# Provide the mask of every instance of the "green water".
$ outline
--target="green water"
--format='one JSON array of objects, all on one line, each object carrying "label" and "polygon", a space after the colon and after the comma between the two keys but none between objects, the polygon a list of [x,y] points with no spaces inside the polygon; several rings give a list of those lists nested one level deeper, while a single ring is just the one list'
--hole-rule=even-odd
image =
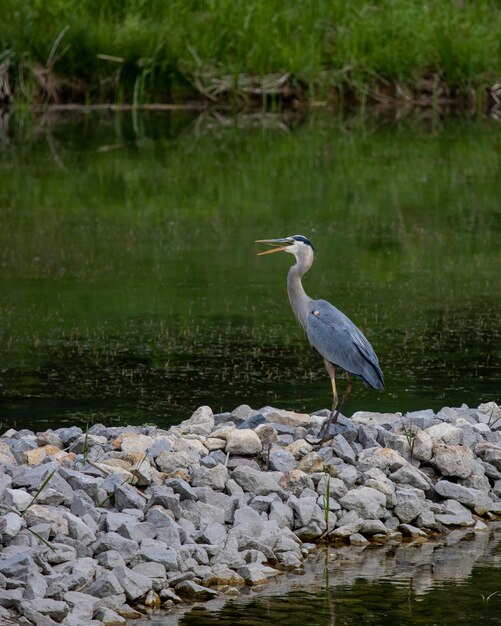
[{"label": "green water", "polygon": [[258,589],[244,590],[238,598],[231,598],[222,593],[214,600],[189,606],[180,605],[168,613],[159,613],[136,622],[136,626],[235,626],[264,626],[282,624],[290,626],[416,626],[501,625],[501,529],[490,532],[453,531],[445,540],[425,543],[407,543],[397,546],[358,548],[345,546],[323,550],[307,562],[304,573],[297,575],[288,573],[275,579]]},{"label": "green water", "polygon": [[284,284],[291,256],[256,257],[254,240],[300,233],[310,237],[318,251],[316,262],[304,282],[309,295],[329,299],[362,328],[378,353],[388,388],[382,395],[356,384],[345,413],[363,409],[397,411],[500,400],[501,350],[501,126],[493,119],[421,119],[417,114],[399,122],[375,118],[340,119],[330,113],[238,115],[151,112],[132,114],[101,113],[2,117],[0,140],[0,421],[3,426],[41,428],[68,423],[93,421],[171,424],[185,418],[200,404],[208,404],[216,411],[229,410],[244,402],[257,408],[267,404],[310,411],[330,405],[330,386],[320,358],[311,351],[290,311]]}]

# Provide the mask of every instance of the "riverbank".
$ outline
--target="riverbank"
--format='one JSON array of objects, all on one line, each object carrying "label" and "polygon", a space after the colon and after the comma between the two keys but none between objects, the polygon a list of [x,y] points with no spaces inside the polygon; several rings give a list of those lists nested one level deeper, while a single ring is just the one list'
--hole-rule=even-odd
[{"label": "riverbank", "polygon": [[458,4],[452,0],[435,3],[418,0],[402,3],[384,0],[375,4],[360,0],[348,4],[343,0],[323,0],[306,6],[302,3],[261,2],[236,3],[231,1],[189,3],[181,1],[147,3],[133,0],[122,5],[110,0],[97,4],[92,0],[55,2],[49,7],[6,0],[3,9],[3,25],[0,34],[0,101],[35,104],[58,103],[180,103],[194,100],[215,103],[300,106],[305,103],[326,101],[342,105],[363,105],[368,101],[424,105],[455,102],[481,109],[501,103],[501,56],[498,49],[501,38],[501,15],[494,0]]},{"label": "riverbank", "polygon": [[210,407],[200,407],[189,419],[164,431],[156,427],[107,427],[95,424],[87,432],[75,426],[42,433],[9,430],[0,439],[0,483],[2,555],[0,559],[0,617],[8,623],[21,613],[29,624],[81,626],[121,623],[154,608],[170,609],[180,602],[207,601],[221,594],[239,594],[242,587],[259,585],[285,571],[301,571],[305,559],[320,541],[360,546],[427,540],[461,527],[482,533],[488,530],[486,522],[501,516],[501,409],[493,401],[475,409],[446,407],[436,414],[429,410],[405,414],[356,413],[349,419],[342,417],[330,433],[335,437],[319,447],[308,443],[318,432],[327,412],[311,415],[294,413],[267,407],[257,412],[244,405],[232,412],[214,415]]}]

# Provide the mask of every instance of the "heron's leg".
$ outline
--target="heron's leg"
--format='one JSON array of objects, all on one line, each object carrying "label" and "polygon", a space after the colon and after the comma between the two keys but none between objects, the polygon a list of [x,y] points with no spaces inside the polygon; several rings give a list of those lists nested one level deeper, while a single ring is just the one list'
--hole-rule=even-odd
[{"label": "heron's leg", "polygon": [[346,380],[346,386],[340,403],[338,412],[341,410],[345,402],[350,394],[352,389],[353,383],[348,372],[345,371],[344,373]]},{"label": "heron's leg", "polygon": [[331,380],[332,389],[333,395],[333,400],[330,417],[325,420],[319,433],[320,440],[324,440],[328,429],[331,423],[335,423],[338,417],[339,411],[336,411],[338,404],[338,397],[336,385],[335,374],[335,366],[330,362],[324,359],[325,366]]}]

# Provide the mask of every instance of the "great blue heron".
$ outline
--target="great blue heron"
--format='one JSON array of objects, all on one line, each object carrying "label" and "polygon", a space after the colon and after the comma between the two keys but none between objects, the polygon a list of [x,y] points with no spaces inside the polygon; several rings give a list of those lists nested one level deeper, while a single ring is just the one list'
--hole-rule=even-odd
[{"label": "great blue heron", "polygon": [[[258,254],[263,255],[282,251],[295,255],[296,263],[290,267],[287,280],[288,295],[294,313],[304,330],[311,345],[324,359],[325,366],[331,380],[333,399],[331,414],[320,429],[319,438],[322,442],[327,436],[330,425],[336,423],[341,407],[351,391],[352,385],[350,374],[360,379],[368,386],[378,390],[384,390],[384,378],[376,355],[372,347],[364,335],[347,316],[325,300],[314,300],[305,293],[301,280],[303,276],[310,268],[313,262],[315,249],[306,237],[299,235],[278,239],[258,240],[255,243],[267,243],[273,248]],[[338,402],[335,374],[336,366],[344,370],[347,382],[341,403]]]}]

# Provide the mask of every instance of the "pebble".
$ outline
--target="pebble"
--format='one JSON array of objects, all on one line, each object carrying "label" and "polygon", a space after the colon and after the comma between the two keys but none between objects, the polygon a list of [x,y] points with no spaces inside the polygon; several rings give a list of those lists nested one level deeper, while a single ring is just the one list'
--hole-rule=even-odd
[{"label": "pebble", "polygon": [[167,430],[154,427],[109,427],[94,425],[87,436],[88,460],[83,459],[85,435],[77,426],[39,433],[10,430],[0,438],[0,504],[6,511],[0,518],[0,606],[13,623],[82,626],[122,624],[139,615],[134,606],[169,609],[182,601],[209,601],[222,589],[238,594],[238,588],[263,584],[287,568],[296,571],[317,541],[331,540],[359,547],[395,541],[425,541],[431,536],[464,526],[481,533],[489,527],[484,522],[501,515],[501,409],[492,401],[476,409],[444,407],[440,412],[420,411],[404,415],[357,412],[352,419],[341,416],[330,440],[316,447],[304,439],[316,434],[329,411],[308,415],[266,407],[257,411],[244,404],[231,413],[214,415],[210,407],[200,407],[184,422]]}]

